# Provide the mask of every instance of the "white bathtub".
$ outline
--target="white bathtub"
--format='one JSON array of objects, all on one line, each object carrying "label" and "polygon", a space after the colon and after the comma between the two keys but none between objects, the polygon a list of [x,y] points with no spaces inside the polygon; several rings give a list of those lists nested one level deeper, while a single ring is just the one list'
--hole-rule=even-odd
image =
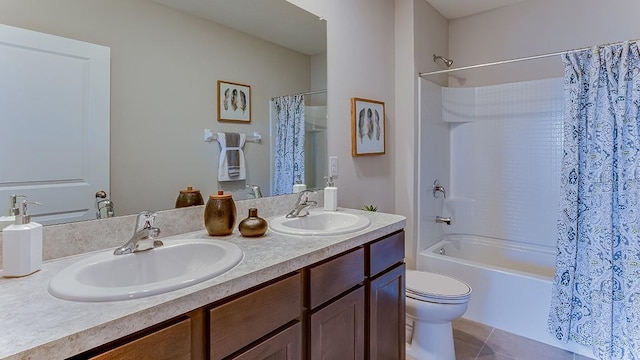
[{"label": "white bathtub", "polygon": [[593,357],[592,353],[588,348],[572,342],[566,344],[558,341],[547,332],[547,321],[550,304],[555,263],[555,249],[532,245],[522,245],[502,240],[470,235],[456,235],[450,234],[444,236],[442,240],[419,254],[418,269],[448,275],[466,281],[473,289],[468,309],[463,318],[475,321],[586,356]]}]

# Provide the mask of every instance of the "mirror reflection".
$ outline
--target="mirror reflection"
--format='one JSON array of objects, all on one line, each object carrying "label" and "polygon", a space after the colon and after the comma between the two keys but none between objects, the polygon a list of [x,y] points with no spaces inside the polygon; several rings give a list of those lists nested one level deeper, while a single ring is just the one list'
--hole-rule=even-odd
[{"label": "mirror reflection", "polygon": [[[16,124],[12,136],[0,139],[0,151],[6,154],[15,153],[16,144],[29,148],[31,163],[22,162],[18,155],[0,164],[0,200],[0,211],[4,216],[11,206],[9,196],[18,192],[44,204],[40,207],[30,207],[35,220],[44,224],[95,218],[99,207],[103,204],[102,214],[128,215],[142,211],[173,208],[180,191],[190,186],[201,191],[204,198],[220,189],[233,194],[236,199],[290,193],[295,182],[303,183],[309,188],[321,187],[326,167],[326,25],[324,21],[282,0],[221,1],[145,0],[118,2],[107,0],[51,0],[44,2],[5,0],[0,3],[0,23],[108,48],[107,85],[107,130],[88,136],[86,117],[71,113],[66,128],[35,110],[49,109],[33,96],[14,101],[12,116],[2,117],[4,130]],[[278,104],[288,98],[302,98],[298,102],[305,115],[300,121],[304,150],[296,150],[305,158],[279,168],[296,168],[294,172],[278,170]],[[205,128],[213,134],[236,133],[246,138],[242,147],[246,179],[219,180],[221,145],[219,141],[205,141]],[[218,121],[218,84],[220,80],[250,87],[250,121]],[[39,56],[37,60],[46,63],[46,71],[33,84],[47,83],[54,93],[63,93],[72,77],[49,67],[48,57]],[[4,85],[0,90],[3,98],[8,94],[31,93],[19,77],[10,78],[0,72]],[[100,168],[99,185],[90,184],[85,177],[94,153],[107,160]],[[94,100],[96,94],[89,92],[77,96],[61,97],[59,104],[74,103],[86,112],[88,99]],[[88,68],[82,57],[66,56],[70,72]],[[291,185],[275,189],[275,176],[286,176]],[[81,140],[79,146],[71,146],[70,134]],[[30,121],[45,118],[46,129]],[[35,133],[43,140],[23,142]],[[245,141],[257,135],[261,138],[258,142]],[[106,144],[106,149],[93,149],[100,143]],[[74,192],[67,192],[70,183],[75,186]],[[15,169],[26,169],[26,174],[18,174]],[[24,64],[23,58],[16,62],[4,65]],[[106,197],[95,197],[101,189]],[[53,194],[44,195],[43,190],[53,190]],[[45,159],[45,164],[36,164],[39,158]],[[54,52],[38,51],[47,55]]]}]

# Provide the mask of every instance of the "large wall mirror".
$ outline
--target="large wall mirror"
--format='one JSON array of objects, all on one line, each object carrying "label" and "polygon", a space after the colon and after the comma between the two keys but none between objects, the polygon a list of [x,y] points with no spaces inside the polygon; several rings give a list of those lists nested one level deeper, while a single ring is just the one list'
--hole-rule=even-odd
[{"label": "large wall mirror", "polygon": [[[218,190],[230,191],[237,200],[250,197],[258,185],[263,196],[271,196],[273,179],[273,98],[296,94],[305,94],[305,180],[308,187],[319,187],[326,170],[326,22],[284,0],[249,0],[239,1],[217,0],[147,0],[125,1],[101,0],[53,0],[41,1],[3,0],[0,4],[0,23],[12,26],[104,46],[110,48],[110,129],[104,136],[109,138],[109,180],[108,197],[114,202],[115,215],[129,215],[144,210],[160,210],[173,208],[180,190],[190,186],[200,189],[204,198]],[[205,128],[214,132],[236,132],[248,135],[261,134],[261,143],[246,142],[243,148],[246,168],[246,181],[218,181],[219,143],[203,141]],[[250,86],[251,95],[251,117],[249,122],[218,121],[217,84],[219,80]],[[4,194],[0,202],[2,216],[9,208],[9,199]],[[0,164],[0,173],[9,173],[12,167],[3,160]],[[55,216],[42,216],[38,221],[46,224],[55,223]],[[55,148],[34,149],[55,154]],[[38,147],[37,143],[25,141],[25,146]],[[34,214],[47,211],[33,207]],[[53,129],[51,136],[64,137]],[[28,139],[28,134],[15,134],[21,138]],[[92,196],[97,189],[91,189],[86,193]],[[95,215],[95,207],[87,210]]]}]

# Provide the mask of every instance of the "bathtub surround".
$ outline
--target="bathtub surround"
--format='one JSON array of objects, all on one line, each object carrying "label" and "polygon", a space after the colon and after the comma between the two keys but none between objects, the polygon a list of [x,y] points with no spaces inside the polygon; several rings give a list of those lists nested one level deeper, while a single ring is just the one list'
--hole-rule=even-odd
[{"label": "bathtub surround", "polygon": [[[443,88],[442,120],[451,124],[451,178],[449,202],[445,202],[443,216],[451,216],[456,220],[452,226],[443,228],[445,232],[473,234],[523,243],[554,247],[556,242],[556,217],[554,212],[547,209],[557,209],[562,150],[562,119],[563,99],[561,78],[550,79],[468,88]],[[469,205],[459,201],[473,200],[473,213],[461,214]],[[446,212],[455,211],[455,216]]]},{"label": "bathtub surround", "polygon": [[562,190],[558,226],[558,253],[551,308],[549,318],[549,331],[562,341],[572,340],[593,347],[594,353],[599,359],[633,359],[640,353],[640,304],[638,300],[640,285],[640,236],[638,232],[638,201],[640,197],[637,168],[640,149],[640,53],[637,42],[633,41],[565,54],[563,58],[565,66],[565,81],[564,152],[562,172]]},{"label": "bathtub surround", "polygon": [[[428,80],[421,80],[421,116],[425,124],[420,134],[430,139],[429,132],[441,131],[446,128],[450,135],[421,145],[421,157],[427,152],[420,164],[421,183],[425,184],[420,195],[420,234],[434,234],[422,238],[417,259],[417,269],[448,274],[468,282],[475,291],[465,317],[523,336],[591,357],[589,349],[573,342],[564,344],[547,332],[547,317],[550,304],[556,237],[556,213],[548,209],[556,209],[559,197],[562,150],[562,110],[564,105],[562,78],[548,79],[470,88],[443,88]],[[487,248],[492,255],[482,260],[478,248],[468,252],[476,257],[465,260],[443,257],[426,249],[442,239],[438,232],[446,237],[469,234],[493,245]],[[447,172],[436,176],[447,190],[447,198],[434,198],[432,192],[433,176],[427,177],[430,164],[451,168],[450,177]],[[495,251],[510,256],[506,261],[510,266],[490,264],[485,260],[496,260]],[[452,217],[451,225],[436,224],[435,216]],[[444,154],[442,159],[426,160],[440,151]],[[471,245],[465,238],[460,244]],[[434,141],[441,146],[435,148]]]}]

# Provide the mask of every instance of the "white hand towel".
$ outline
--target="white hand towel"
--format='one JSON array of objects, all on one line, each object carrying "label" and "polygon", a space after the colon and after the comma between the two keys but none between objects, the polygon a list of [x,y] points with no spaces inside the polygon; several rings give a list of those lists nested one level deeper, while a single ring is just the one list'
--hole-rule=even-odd
[{"label": "white hand towel", "polygon": [[[246,170],[244,154],[242,149],[246,140],[246,134],[239,134],[239,142],[237,146],[228,146],[225,133],[217,133],[217,140],[220,145],[220,154],[218,168],[218,181],[231,181],[246,180]],[[229,155],[231,151],[236,151],[238,160],[237,164],[230,164]]]}]

